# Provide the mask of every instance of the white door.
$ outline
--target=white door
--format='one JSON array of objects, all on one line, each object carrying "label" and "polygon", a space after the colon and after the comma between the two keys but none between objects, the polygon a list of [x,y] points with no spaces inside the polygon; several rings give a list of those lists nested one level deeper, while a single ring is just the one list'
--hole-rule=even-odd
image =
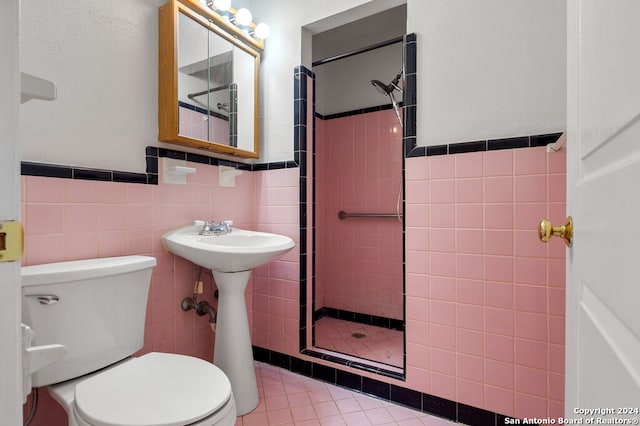
[{"label": "white door", "polygon": [[[19,0],[2,0],[0,4],[0,161],[0,221],[19,219],[19,165],[18,142],[19,83],[18,48]],[[20,350],[20,307],[19,262],[0,263],[0,422],[4,425],[22,425],[22,392]]]},{"label": "white door", "polygon": [[[582,415],[595,419],[612,420],[616,417],[640,418],[640,26],[640,0],[568,0],[568,116],[567,213],[573,216],[575,229],[572,249],[568,249],[567,264],[566,395],[565,412],[567,417],[579,417],[580,410],[597,409],[602,411]],[[614,409],[612,413],[601,409]]]}]

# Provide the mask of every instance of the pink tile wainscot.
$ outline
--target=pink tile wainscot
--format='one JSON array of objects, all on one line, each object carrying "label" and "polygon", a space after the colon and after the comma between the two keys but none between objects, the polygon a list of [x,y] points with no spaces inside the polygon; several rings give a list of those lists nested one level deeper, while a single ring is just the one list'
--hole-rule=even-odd
[{"label": "pink tile wainscot", "polygon": [[[564,247],[557,240],[539,249],[531,239],[541,215],[549,215],[552,222],[564,219],[564,192],[547,189],[564,180],[565,162],[564,154],[540,155],[544,148],[538,148],[433,157],[410,158],[406,162],[407,213],[406,282],[407,359],[406,382],[351,370],[368,377],[516,417],[557,417],[562,415],[564,376]],[[162,233],[198,218],[234,218],[237,226],[280,233],[299,240],[299,169],[290,169],[245,173],[237,178],[237,188],[219,188],[216,167],[188,164],[198,169],[185,186],[108,183],[23,176],[23,217],[26,229],[26,252],[25,265],[93,257],[141,254],[156,256],[159,265],[154,269],[148,307],[144,353],[152,350],[189,354],[211,360],[214,339],[205,319],[181,312],[178,301],[191,293],[196,267],[164,251],[160,241]],[[299,357],[299,251],[297,247],[275,263],[256,269],[246,293],[254,345]],[[44,391],[35,425],[66,425],[66,416]],[[205,273],[205,298],[212,301],[214,285],[210,273]],[[374,197],[366,192],[356,200],[373,206]],[[366,246],[370,241],[354,234],[347,238]],[[428,241],[433,228],[446,241]],[[388,175],[390,192],[395,193],[393,177]],[[452,188],[453,196],[438,192],[445,187]],[[431,188],[436,188],[436,203],[431,202]],[[346,153],[334,152],[334,162]],[[301,419],[307,415],[302,411],[294,412]],[[361,187],[353,186],[349,197]]]},{"label": "pink tile wainscot", "polygon": [[[553,188],[565,182],[565,154],[546,154],[544,147],[478,153],[412,158],[406,161],[407,193],[407,245],[406,249],[407,285],[431,287],[431,292],[423,298],[411,298],[406,301],[407,341],[412,342],[411,351],[423,346],[430,350],[430,364],[407,366],[408,383],[415,383],[412,376],[431,372],[430,382],[413,386],[425,392],[514,417],[557,417],[562,415],[564,378],[564,249],[562,241],[553,241],[547,246],[539,242],[536,231],[538,222],[553,210],[556,222],[564,217],[564,192]],[[452,311],[441,300],[446,297],[443,278],[455,282],[455,300]],[[430,243],[422,245],[409,236],[425,230],[431,234]],[[430,325],[430,340],[416,335]],[[426,211],[430,206],[430,216],[427,220],[411,212]],[[424,196],[427,187],[431,191],[428,200]],[[431,311],[425,318],[424,310]]]}]

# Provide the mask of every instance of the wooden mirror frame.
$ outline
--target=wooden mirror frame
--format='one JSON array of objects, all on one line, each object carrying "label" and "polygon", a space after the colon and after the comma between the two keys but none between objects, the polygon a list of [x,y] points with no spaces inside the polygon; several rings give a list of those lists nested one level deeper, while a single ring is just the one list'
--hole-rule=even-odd
[{"label": "wooden mirror frame", "polygon": [[[259,158],[259,76],[260,56],[264,46],[264,41],[254,39],[240,29],[226,22],[223,17],[206,7],[197,0],[171,0],[159,8],[159,63],[158,86],[158,141],[179,144],[179,145],[247,158]],[[248,53],[255,58],[254,79],[254,115],[253,119],[254,133],[254,140],[253,151],[238,148],[212,141],[194,138],[179,134],[178,79],[178,22],[180,12],[194,21]],[[256,27],[252,22],[251,26]]]}]

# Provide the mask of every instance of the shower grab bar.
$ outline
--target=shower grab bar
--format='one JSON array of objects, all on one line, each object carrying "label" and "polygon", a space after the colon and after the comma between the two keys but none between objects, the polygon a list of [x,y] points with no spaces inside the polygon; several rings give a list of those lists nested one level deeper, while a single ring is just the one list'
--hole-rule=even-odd
[{"label": "shower grab bar", "polygon": [[402,216],[395,213],[348,213],[342,210],[338,212],[338,217],[342,220],[346,218],[353,217],[359,217],[392,218],[402,218]]}]

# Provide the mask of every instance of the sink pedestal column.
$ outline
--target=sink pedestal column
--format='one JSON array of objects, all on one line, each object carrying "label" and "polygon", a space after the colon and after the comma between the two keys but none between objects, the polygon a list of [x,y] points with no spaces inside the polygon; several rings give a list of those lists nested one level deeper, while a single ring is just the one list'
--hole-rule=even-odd
[{"label": "sink pedestal column", "polygon": [[258,404],[258,392],[253,361],[252,348],[245,299],[245,291],[251,271],[233,272],[221,272],[213,270],[213,275],[219,291],[219,298],[214,353],[214,363],[226,374],[230,381],[237,409],[237,416],[246,414],[256,408]]}]

